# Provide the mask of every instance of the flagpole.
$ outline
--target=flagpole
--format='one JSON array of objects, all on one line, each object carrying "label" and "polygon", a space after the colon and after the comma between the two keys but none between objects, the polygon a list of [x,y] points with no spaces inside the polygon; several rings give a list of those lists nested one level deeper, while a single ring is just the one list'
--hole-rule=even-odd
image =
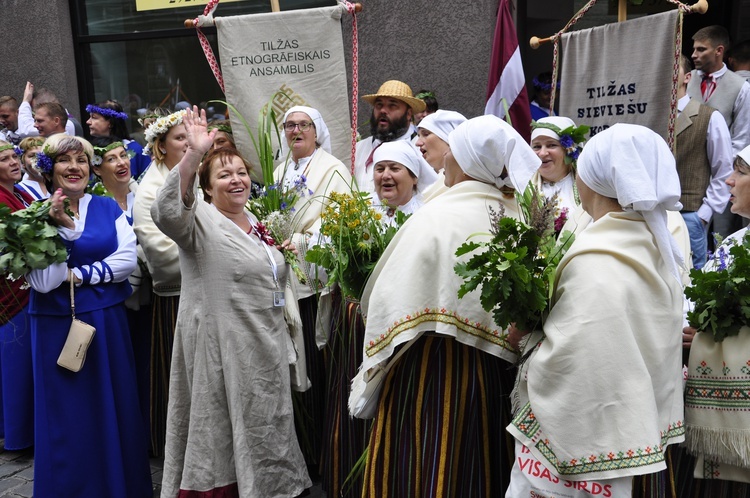
[{"label": "flagpole", "polygon": [[280,12],[280,9],[279,0],[270,0],[270,1],[272,12]]},{"label": "flagpole", "polygon": [[627,0],[619,0],[618,5],[618,22],[622,22],[627,20]]},{"label": "flagpole", "polygon": [[[552,36],[544,38],[540,38],[536,36],[532,36],[529,41],[529,44],[532,49],[538,49],[543,44],[554,42],[555,36]],[[708,0],[699,0],[694,4],[690,5],[690,13],[705,14],[709,7]],[[626,0],[619,0],[618,9],[618,22],[625,20],[626,14],[626,8],[625,4]],[[620,16],[620,9],[625,10],[622,18]],[[558,36],[563,33],[561,32],[556,35]]]}]

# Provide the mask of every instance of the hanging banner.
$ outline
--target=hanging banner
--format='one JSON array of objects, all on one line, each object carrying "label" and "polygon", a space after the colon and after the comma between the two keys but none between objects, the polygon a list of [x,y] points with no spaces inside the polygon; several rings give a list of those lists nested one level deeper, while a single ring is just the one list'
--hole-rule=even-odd
[{"label": "hanging banner", "polygon": [[678,10],[669,11],[636,19],[563,34],[561,40],[563,62],[560,81],[560,115],[570,117],[579,125],[590,125],[592,136],[616,123],[626,123],[643,125],[653,130],[667,140]]},{"label": "hanging banner", "polygon": [[[292,106],[303,105],[315,108],[320,112],[330,132],[332,154],[347,165],[351,159],[351,130],[347,81],[340,19],[346,9],[340,6],[261,14],[215,18],[218,36],[219,51],[227,101],[237,109],[249,124],[252,133],[256,133],[259,112],[275,94],[273,106],[280,127],[284,112]],[[254,164],[258,164],[252,141],[241,121],[230,112],[233,133],[238,150]],[[255,170],[255,177],[261,173]]]}]

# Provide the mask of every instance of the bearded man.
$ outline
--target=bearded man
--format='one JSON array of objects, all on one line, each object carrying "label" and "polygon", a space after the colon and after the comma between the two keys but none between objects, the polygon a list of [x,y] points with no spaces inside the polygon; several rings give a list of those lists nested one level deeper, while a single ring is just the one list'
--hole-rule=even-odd
[{"label": "bearded man", "polygon": [[411,140],[410,126],[413,114],[424,111],[425,107],[424,101],[414,97],[411,88],[405,83],[395,80],[391,80],[382,84],[377,93],[363,96],[363,99],[373,106],[372,114],[370,119],[371,131],[371,137],[360,140],[357,144],[355,166],[355,177],[359,190],[374,193],[373,168],[373,153],[381,143],[397,140]]}]

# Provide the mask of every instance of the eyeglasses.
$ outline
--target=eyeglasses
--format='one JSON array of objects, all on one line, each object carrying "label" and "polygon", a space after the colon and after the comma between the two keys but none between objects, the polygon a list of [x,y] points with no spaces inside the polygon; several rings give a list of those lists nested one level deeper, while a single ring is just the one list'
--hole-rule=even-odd
[{"label": "eyeglasses", "polygon": [[285,131],[289,132],[293,132],[297,127],[302,132],[309,131],[314,124],[311,122],[306,122],[296,123],[288,122],[283,125]]}]

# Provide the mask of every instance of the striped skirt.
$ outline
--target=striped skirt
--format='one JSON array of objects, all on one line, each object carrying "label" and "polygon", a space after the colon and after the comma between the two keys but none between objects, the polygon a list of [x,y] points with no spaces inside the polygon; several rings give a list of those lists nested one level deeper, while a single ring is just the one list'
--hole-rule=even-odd
[{"label": "striped skirt", "polygon": [[362,493],[362,470],[354,471],[357,463],[366,451],[369,435],[370,421],[353,418],[349,415],[348,404],[351,380],[356,374],[362,362],[364,335],[365,329],[359,302],[346,298],[342,301],[340,295],[334,296],[331,332],[329,337],[330,357],[328,372],[328,397],[322,453],[321,471],[322,485],[328,496],[339,498],[359,498]]},{"label": "striped skirt", "polygon": [[315,338],[315,329],[317,314],[317,296],[299,299],[300,316],[302,320],[304,344],[306,359],[307,375],[311,383],[311,388],[304,392],[292,391],[292,397],[294,410],[295,426],[299,444],[312,478],[316,477],[319,470],[326,401],[326,370],[324,353],[325,349],[318,349]]},{"label": "striped skirt", "polygon": [[150,379],[150,420],[151,452],[153,456],[160,457],[164,455],[170,372],[174,336],[179,302],[179,296],[161,296],[154,294],[152,302],[153,304],[151,346]]},{"label": "striped skirt", "polygon": [[741,482],[716,479],[697,479],[693,477],[696,459],[688,453],[684,447],[680,446],[676,447],[672,446],[672,455],[675,471],[675,479],[677,491],[677,497],[682,498],[750,498],[750,484]]},{"label": "striped skirt", "polygon": [[514,457],[514,443],[506,428],[510,421],[510,395],[516,370],[505,361],[450,338],[428,334],[415,343],[389,372],[383,386],[371,434],[364,478],[363,498],[439,497],[503,497],[506,490]]}]

